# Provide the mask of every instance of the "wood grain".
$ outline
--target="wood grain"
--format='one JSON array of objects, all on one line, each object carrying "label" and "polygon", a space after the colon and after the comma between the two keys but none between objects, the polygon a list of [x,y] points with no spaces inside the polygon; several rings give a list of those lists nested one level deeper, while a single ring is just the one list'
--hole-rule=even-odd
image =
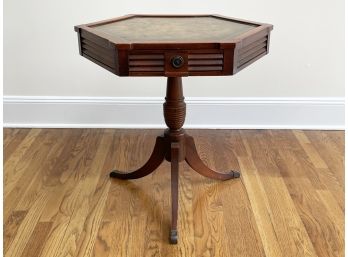
[{"label": "wood grain", "polygon": [[39,256],[40,253],[42,249],[47,238],[47,236],[51,228],[52,224],[52,222],[38,222],[36,226],[21,256],[24,257],[34,257]]},{"label": "wood grain", "polygon": [[6,157],[6,159],[8,159],[14,151],[18,148],[18,144],[20,144],[31,130],[29,129],[14,129],[7,132],[5,132],[4,135],[4,146],[6,146],[4,150],[4,154]]},{"label": "wood grain", "polygon": [[179,232],[178,245],[168,245],[170,225],[170,165],[165,161],[152,175],[133,181],[110,180],[108,174],[112,169],[132,170],[141,166],[150,156],[156,138],[161,132],[156,130],[74,129],[4,129],[4,252],[6,257],[30,257],[89,256],[94,257],[129,256],[218,256],[289,257],[297,256],[330,257],[341,257],[344,253],[344,132],[333,131],[269,130],[194,130],[188,132],[195,137],[198,152],[207,165],[217,170],[240,169],[242,175],[240,180],[219,182],[200,176],[182,162],[179,167],[179,211],[178,226]]},{"label": "wood grain", "polygon": [[27,213],[26,211],[14,211],[11,215],[8,220],[4,225],[5,229],[4,234],[4,251],[5,253],[8,249],[14,237],[17,233],[19,226],[25,217]]}]

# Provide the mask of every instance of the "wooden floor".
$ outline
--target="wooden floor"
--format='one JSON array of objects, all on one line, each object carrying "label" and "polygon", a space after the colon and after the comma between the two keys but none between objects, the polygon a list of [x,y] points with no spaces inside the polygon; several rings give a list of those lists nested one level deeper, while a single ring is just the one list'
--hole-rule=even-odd
[{"label": "wooden floor", "polygon": [[146,161],[150,154],[159,130],[73,129],[4,129],[4,201],[4,251],[6,257],[24,257],[39,256],[43,257],[88,256],[104,257],[181,256],[291,257],[298,256],[343,256],[344,248],[344,133],[340,131],[262,130],[188,130],[195,139],[200,155],[207,165],[218,170],[239,169],[242,175],[240,179],[218,182],[203,177],[194,172],[184,163],[180,163],[179,220],[179,243],[175,246],[168,244],[170,217],[170,165],[165,161],[156,172],[149,176],[135,181],[110,180],[107,173],[114,168],[122,170],[133,170]]}]

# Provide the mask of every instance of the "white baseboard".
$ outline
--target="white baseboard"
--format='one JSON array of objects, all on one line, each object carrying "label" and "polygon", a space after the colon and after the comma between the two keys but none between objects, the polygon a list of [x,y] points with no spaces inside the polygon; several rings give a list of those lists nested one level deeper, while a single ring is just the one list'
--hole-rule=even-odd
[{"label": "white baseboard", "polygon": [[[165,128],[162,108],[163,98],[157,97],[72,97],[4,96],[4,127],[74,128]],[[187,104],[187,116],[184,128],[237,129],[327,129],[340,130],[344,129],[344,98],[200,98],[196,97],[192,98],[187,97],[185,100]]]}]

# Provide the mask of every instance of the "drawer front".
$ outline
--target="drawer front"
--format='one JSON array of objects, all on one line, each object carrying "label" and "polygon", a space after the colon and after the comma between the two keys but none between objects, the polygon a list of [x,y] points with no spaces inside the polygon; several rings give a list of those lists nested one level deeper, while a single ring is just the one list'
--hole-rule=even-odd
[{"label": "drawer front", "polygon": [[157,51],[148,51],[145,50],[141,51],[129,51],[128,58],[129,76],[165,76],[169,77],[182,76],[188,76],[217,75],[223,75],[224,69],[224,54],[223,50],[203,50]]}]

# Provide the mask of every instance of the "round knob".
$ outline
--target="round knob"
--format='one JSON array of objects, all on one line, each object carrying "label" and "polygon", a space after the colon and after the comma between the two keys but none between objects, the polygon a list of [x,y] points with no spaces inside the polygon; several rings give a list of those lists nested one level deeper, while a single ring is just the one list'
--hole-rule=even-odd
[{"label": "round knob", "polygon": [[184,64],[184,58],[181,56],[174,56],[171,60],[172,66],[175,68],[179,68],[183,66]]}]

